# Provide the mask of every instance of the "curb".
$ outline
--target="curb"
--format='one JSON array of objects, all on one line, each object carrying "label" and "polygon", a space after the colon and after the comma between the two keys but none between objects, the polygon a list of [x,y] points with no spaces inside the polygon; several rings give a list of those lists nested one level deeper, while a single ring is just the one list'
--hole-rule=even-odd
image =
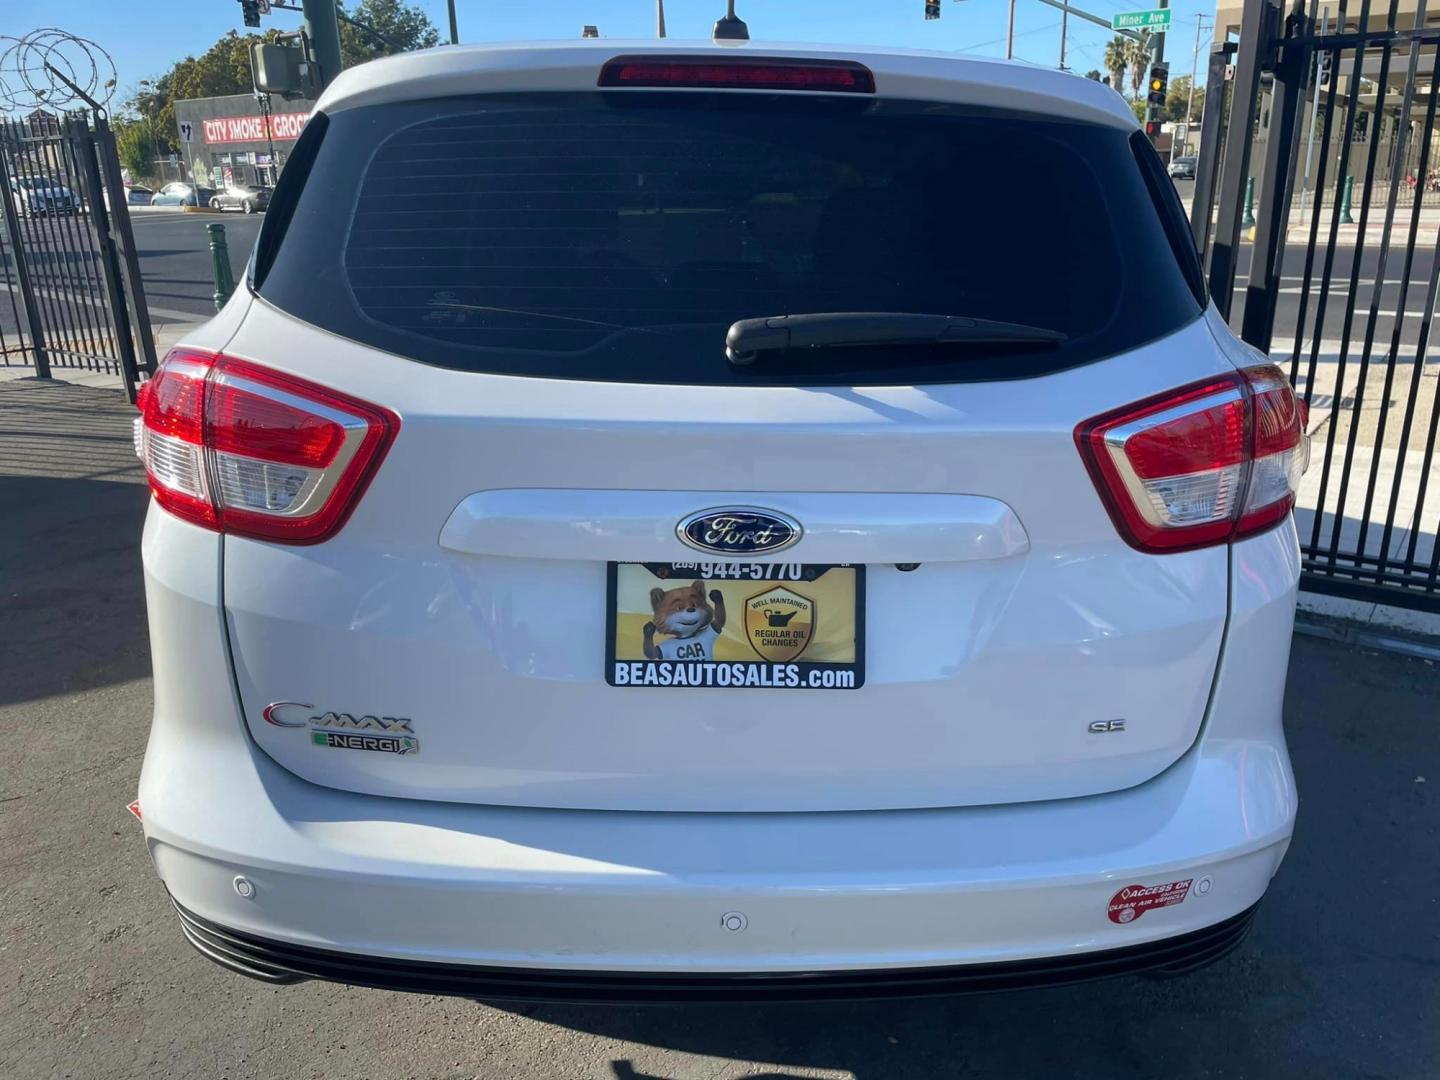
[{"label": "curb", "polygon": [[[1440,614],[1416,609],[1403,608],[1381,602],[1359,600],[1307,591],[1302,580],[1297,606],[1297,623],[1302,620],[1333,626],[1341,625],[1347,628],[1348,640],[1363,641],[1372,647],[1392,649],[1430,658],[1440,658]],[[1390,642],[1410,643],[1404,648],[1393,646]]]},{"label": "curb", "polygon": [[1342,616],[1319,613],[1301,606],[1297,611],[1294,627],[1295,633],[1418,658],[1430,663],[1440,662],[1440,640],[1435,637],[1379,628],[1374,624]]}]

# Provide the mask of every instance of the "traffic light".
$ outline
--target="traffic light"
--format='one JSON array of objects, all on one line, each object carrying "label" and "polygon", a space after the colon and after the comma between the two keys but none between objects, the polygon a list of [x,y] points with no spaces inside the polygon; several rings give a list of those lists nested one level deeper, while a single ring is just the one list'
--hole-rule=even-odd
[{"label": "traffic light", "polygon": [[1145,135],[1153,140],[1161,134],[1162,126],[1162,122],[1157,120],[1150,120],[1145,122]]},{"label": "traffic light", "polygon": [[1148,102],[1154,106],[1165,106],[1168,85],[1168,63],[1155,63],[1151,68],[1149,82]]},{"label": "traffic light", "polygon": [[941,7],[940,0],[925,0],[924,11],[924,16],[926,20],[932,20],[939,19],[941,14]]},{"label": "traffic light", "polygon": [[1320,54],[1318,64],[1318,88],[1322,90],[1328,89],[1330,85],[1332,74],[1334,54],[1329,52]]},{"label": "traffic light", "polygon": [[246,27],[259,27],[261,24],[259,0],[240,0],[242,9],[243,23]]}]

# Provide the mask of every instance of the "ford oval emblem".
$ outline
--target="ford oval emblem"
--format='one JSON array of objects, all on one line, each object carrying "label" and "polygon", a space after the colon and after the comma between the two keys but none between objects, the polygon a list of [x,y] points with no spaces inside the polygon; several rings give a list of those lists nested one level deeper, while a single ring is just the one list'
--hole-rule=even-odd
[{"label": "ford oval emblem", "polygon": [[724,555],[742,556],[770,554],[790,547],[799,541],[803,531],[797,520],[778,512],[743,506],[728,506],[708,509],[688,516],[678,524],[677,533],[682,542],[697,550]]}]

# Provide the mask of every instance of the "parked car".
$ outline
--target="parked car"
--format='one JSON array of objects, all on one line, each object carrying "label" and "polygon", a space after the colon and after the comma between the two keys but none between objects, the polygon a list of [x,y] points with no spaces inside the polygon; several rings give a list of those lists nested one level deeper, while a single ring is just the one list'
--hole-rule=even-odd
[{"label": "parked car", "polygon": [[1181,179],[1194,179],[1196,176],[1197,156],[1182,156],[1174,159],[1168,167],[1168,173],[1172,178]]},{"label": "parked car", "polygon": [[24,216],[41,216],[51,214],[65,214],[77,212],[82,208],[82,200],[74,191],[56,179],[44,177],[16,176],[11,178],[10,185],[17,211]]},{"label": "parked car", "polygon": [[268,206],[271,192],[269,188],[252,184],[235,184],[218,191],[209,200],[210,207],[215,210],[240,209],[249,215],[259,210],[263,210]]},{"label": "parked car", "polygon": [[186,182],[173,182],[167,184],[151,197],[149,204],[159,206],[169,205],[188,206],[199,206],[208,205],[210,200],[215,194],[214,190],[206,187],[198,187]]},{"label": "parked car", "polygon": [[345,70],[326,90],[275,191],[247,279],[216,318],[186,334],[143,390],[136,438],[153,490],[143,546],[156,707],[135,810],[185,935],[212,961],[271,984],[315,979],[479,997],[737,1000],[1015,988],[1137,971],[1187,972],[1238,945],[1290,841],[1297,798],[1280,718],[1300,561],[1291,508],[1308,449],[1299,407],[1283,372],[1236,338],[1210,303],[1179,199],[1124,100],[1103,86],[1032,66],[887,50],[646,42],[619,54],[603,41],[409,54]]},{"label": "parked car", "polygon": [[[146,186],[128,183],[123,185],[126,204],[131,206],[138,205],[150,205],[155,192]],[[108,209],[111,205],[109,192],[106,188],[103,192],[104,203]]]}]

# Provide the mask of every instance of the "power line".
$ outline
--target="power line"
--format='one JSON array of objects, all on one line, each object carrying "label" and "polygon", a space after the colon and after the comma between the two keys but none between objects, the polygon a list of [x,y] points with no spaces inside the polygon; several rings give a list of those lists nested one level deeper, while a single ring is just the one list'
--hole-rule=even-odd
[{"label": "power line", "polygon": [[[1002,37],[993,40],[974,44],[960,46],[960,51],[974,51],[994,45],[1004,44],[1006,38]],[[1057,29],[1061,23],[1057,21],[1046,25],[1026,30],[1016,32],[1015,37],[1020,37]]]}]

